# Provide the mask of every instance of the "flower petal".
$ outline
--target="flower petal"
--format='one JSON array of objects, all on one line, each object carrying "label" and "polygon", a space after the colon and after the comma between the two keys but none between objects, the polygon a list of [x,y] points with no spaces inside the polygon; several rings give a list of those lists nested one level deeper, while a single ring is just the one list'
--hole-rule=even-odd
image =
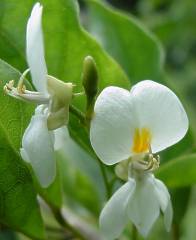
[{"label": "flower petal", "polygon": [[28,21],[27,27],[26,38],[26,47],[27,61],[30,68],[33,83],[39,92],[44,92],[42,93],[48,94],[47,87],[47,69],[44,56],[44,46],[43,42],[42,23],[41,24],[42,16],[42,7],[40,3],[36,3],[33,8],[31,15]]},{"label": "flower petal", "polygon": [[173,211],[169,193],[166,186],[165,186],[163,182],[155,178],[155,190],[157,193],[157,197],[159,200],[162,212],[164,213],[164,220],[165,226],[167,231],[170,231],[173,217]]},{"label": "flower petal", "polygon": [[55,130],[54,129],[54,134],[55,138],[54,147],[55,151],[61,150],[61,149],[65,147],[66,141],[69,136],[69,132],[67,127],[66,126],[62,126],[64,127],[59,128]]},{"label": "flower petal", "polygon": [[158,179],[155,178],[154,180],[155,182],[155,190],[157,194],[157,198],[158,198],[160,203],[161,209],[164,212],[166,210],[168,203],[170,199],[170,196],[166,186],[165,186],[163,182]]},{"label": "flower petal", "polygon": [[145,127],[150,129],[152,136],[152,140],[151,144],[152,152],[158,152],[176,143],[183,138],[186,133],[188,129],[188,119],[185,111],[180,101],[176,95],[167,87],[157,83],[149,80],[145,80],[135,85],[131,90],[131,94],[134,100],[134,105],[136,109],[141,128]]},{"label": "flower petal", "polygon": [[37,114],[32,117],[30,124],[25,131],[23,136],[22,143],[21,155],[26,161],[30,162],[35,173],[39,180],[40,184],[44,187],[46,187],[53,182],[56,172],[56,167],[54,151],[53,133],[48,131],[47,124],[47,119],[45,115],[41,114]]},{"label": "flower petal", "polygon": [[90,135],[90,139],[92,146],[99,157],[104,163],[110,165],[126,159],[131,156],[131,151],[132,139],[137,121],[135,118],[135,115],[133,111],[133,107],[130,94],[127,90],[117,87],[106,87],[101,93],[98,97],[96,101],[94,110],[95,112],[94,116],[91,122]]},{"label": "flower petal", "polygon": [[136,180],[132,179],[131,180],[124,184],[120,189],[116,191],[109,201],[107,203],[103,209],[101,213],[100,218],[99,220],[101,233],[102,233],[104,238],[108,240],[112,240],[118,238],[121,233],[126,225],[128,219],[127,216],[126,211],[126,207],[128,200],[132,195],[134,191],[135,187],[135,181]]},{"label": "flower petal", "polygon": [[128,213],[129,217],[136,227],[142,236],[146,237],[154,223],[158,217],[160,213],[160,207],[159,202],[157,199],[156,194],[154,190],[154,180],[152,175],[148,175],[142,179],[136,181],[136,188],[133,196],[129,201],[127,209],[128,209]]},{"label": "flower petal", "polygon": [[164,213],[164,223],[167,231],[169,232],[171,229],[172,222],[173,216],[173,210],[171,200],[169,200],[167,207]]}]

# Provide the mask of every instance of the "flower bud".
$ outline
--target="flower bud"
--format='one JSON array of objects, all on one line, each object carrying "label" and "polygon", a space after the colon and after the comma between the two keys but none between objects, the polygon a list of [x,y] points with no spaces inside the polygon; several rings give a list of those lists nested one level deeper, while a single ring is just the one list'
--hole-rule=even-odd
[{"label": "flower bud", "polygon": [[94,60],[91,56],[87,56],[84,60],[83,68],[82,83],[83,84],[87,100],[86,107],[86,122],[89,127],[94,111],[94,108],[95,98],[97,94],[98,90],[98,74],[96,64]]},{"label": "flower bud", "polygon": [[93,100],[96,95],[98,91],[98,76],[96,64],[94,60],[91,56],[87,56],[84,60],[83,69],[82,81],[86,95],[89,100]]}]

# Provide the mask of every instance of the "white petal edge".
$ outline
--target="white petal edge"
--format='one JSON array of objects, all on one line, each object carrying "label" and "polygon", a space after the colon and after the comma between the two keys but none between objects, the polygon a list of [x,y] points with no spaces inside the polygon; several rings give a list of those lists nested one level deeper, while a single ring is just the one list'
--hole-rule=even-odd
[{"label": "white petal edge", "polygon": [[95,104],[94,112],[94,116],[91,122],[90,131],[90,138],[91,144],[96,153],[102,161],[106,164],[111,165],[126,159],[131,155],[132,138],[136,127],[138,122],[135,118],[135,114],[132,109],[134,109],[129,91],[118,87],[106,87],[101,93],[98,97]]},{"label": "white petal edge", "polygon": [[48,131],[47,126],[47,117],[41,114],[37,114],[32,117],[30,124],[25,131],[23,136],[22,143],[21,155],[27,162],[31,163],[33,169],[42,187],[48,187],[54,180],[56,173],[56,164],[55,159],[54,148],[53,133]]},{"label": "white petal edge", "polygon": [[144,237],[146,237],[151,229],[156,220],[159,216],[160,212],[160,205],[155,193],[154,188],[154,180],[152,175],[148,175],[142,179],[141,182],[138,179],[136,182],[136,188],[132,198],[129,201],[127,208],[129,219],[133,222],[137,229],[140,234]]},{"label": "white petal edge", "polygon": [[164,217],[164,223],[167,231],[169,232],[171,228],[173,216],[173,210],[171,201],[169,192],[168,192],[167,188],[163,182],[155,178],[155,189],[157,193],[157,197],[159,200],[161,208],[162,213],[163,211]]},{"label": "white petal edge", "polygon": [[166,210],[164,212],[164,221],[165,227],[168,233],[171,229],[172,222],[173,216],[173,210],[171,200],[169,200]]},{"label": "white petal edge", "polygon": [[26,50],[27,60],[30,70],[32,78],[33,83],[38,91],[43,93],[48,94],[47,87],[47,69],[44,56],[44,45],[43,41],[42,24],[42,7],[40,3],[36,3],[33,8],[29,19],[27,24],[26,37]]},{"label": "white petal edge", "polygon": [[135,188],[135,181],[136,180],[132,179],[126,183],[119,189],[118,189],[106,204],[101,213],[99,218],[100,230],[105,240],[113,240],[119,237],[122,232],[124,227],[125,227],[128,220],[126,209],[128,201],[128,199],[130,199],[134,192]]},{"label": "white petal edge", "polygon": [[152,136],[152,140],[151,144],[152,152],[156,153],[176,143],[182,139],[185,135],[188,129],[188,120],[187,115],[180,101],[176,95],[167,87],[158,83],[154,82],[150,80],[144,80],[135,85],[131,90],[131,94],[133,98],[137,114],[140,124],[140,128],[145,127],[149,128],[151,132]]}]

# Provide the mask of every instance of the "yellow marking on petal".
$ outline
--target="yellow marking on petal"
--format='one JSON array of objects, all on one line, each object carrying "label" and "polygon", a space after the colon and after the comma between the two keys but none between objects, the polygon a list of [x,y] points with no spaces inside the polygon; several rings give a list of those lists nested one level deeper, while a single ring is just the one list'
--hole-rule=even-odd
[{"label": "yellow marking on petal", "polygon": [[133,144],[132,151],[135,153],[139,153],[148,152],[150,148],[151,138],[151,134],[148,128],[141,128],[143,129],[136,128],[134,133]]}]

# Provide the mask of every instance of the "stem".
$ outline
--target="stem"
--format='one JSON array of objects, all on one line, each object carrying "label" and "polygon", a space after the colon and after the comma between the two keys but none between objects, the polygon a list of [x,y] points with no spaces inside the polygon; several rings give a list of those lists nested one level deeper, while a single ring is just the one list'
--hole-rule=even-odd
[{"label": "stem", "polygon": [[109,182],[107,176],[105,169],[105,167],[102,163],[99,158],[97,158],[101,172],[103,177],[104,183],[106,190],[107,198],[108,200],[111,196],[111,190]]},{"label": "stem", "polygon": [[90,101],[87,97],[86,113],[85,114],[86,124],[88,129],[90,129],[90,123],[92,119],[94,112],[95,99],[90,99]]},{"label": "stem", "polygon": [[175,223],[173,223],[172,228],[172,232],[173,240],[179,240],[180,238],[180,232],[179,225]]},{"label": "stem", "polygon": [[69,109],[71,113],[77,117],[81,122],[81,123],[85,123],[85,115],[82,113],[84,112],[82,112],[74,106],[72,105],[70,105]]},{"label": "stem", "polygon": [[[76,116],[80,121],[83,124],[87,127],[87,131],[89,132],[89,128],[90,124],[88,121],[89,120],[90,122],[90,119],[87,119],[84,113],[82,112],[74,106],[72,105],[70,105],[70,109],[69,107],[70,112]],[[105,186],[107,195],[107,199],[109,199],[111,195],[111,190],[109,182],[107,178],[106,171],[105,173],[105,168],[101,161],[100,160],[96,155],[95,153],[95,155],[97,160],[99,164],[100,169],[102,174]]]},{"label": "stem", "polygon": [[63,232],[62,228],[58,228],[48,225],[46,225],[46,230],[52,232],[62,234]]},{"label": "stem", "polygon": [[60,210],[56,208],[51,208],[52,211],[55,217],[55,218],[60,225],[65,229],[67,230],[67,229],[77,237],[81,240],[86,240],[77,229],[76,229],[65,220]]},{"label": "stem", "polygon": [[132,238],[133,240],[137,240],[138,238],[138,233],[136,228],[133,224],[132,233]]}]

